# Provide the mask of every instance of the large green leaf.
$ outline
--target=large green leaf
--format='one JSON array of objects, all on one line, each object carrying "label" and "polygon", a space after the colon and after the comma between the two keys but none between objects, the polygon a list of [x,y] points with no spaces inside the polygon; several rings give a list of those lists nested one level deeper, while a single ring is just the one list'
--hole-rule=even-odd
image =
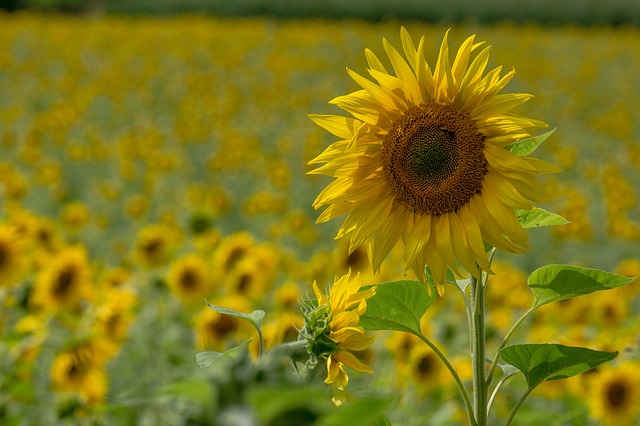
[{"label": "large green leaf", "polygon": [[616,274],[600,270],[566,265],[547,265],[532,272],[528,279],[528,285],[534,295],[534,306],[536,307],[602,290],[606,290],[622,286],[631,283],[634,279]]},{"label": "large green leaf", "polygon": [[423,315],[434,302],[437,296],[433,286],[429,291],[426,285],[418,281],[412,280],[403,280],[378,284],[375,295],[367,300],[367,310],[360,318],[360,325],[367,330],[391,330],[404,331],[417,335],[421,334],[420,321]]},{"label": "large green leaf", "polygon": [[535,208],[531,210],[518,210],[516,214],[518,220],[525,229],[537,227],[556,226],[571,223],[566,219],[559,215],[540,208]]},{"label": "large green leaf", "polygon": [[574,376],[594,368],[603,363],[612,360],[617,356],[618,352],[603,352],[580,347],[572,347],[555,344],[519,344],[505,347],[500,352],[500,356],[507,362],[515,367],[523,373],[531,390],[543,381],[557,380]]},{"label": "large green leaf", "polygon": [[524,139],[516,142],[508,146],[507,149],[516,154],[520,156],[525,156],[529,155],[535,151],[545,140],[555,132],[555,128],[550,131],[541,135]]}]

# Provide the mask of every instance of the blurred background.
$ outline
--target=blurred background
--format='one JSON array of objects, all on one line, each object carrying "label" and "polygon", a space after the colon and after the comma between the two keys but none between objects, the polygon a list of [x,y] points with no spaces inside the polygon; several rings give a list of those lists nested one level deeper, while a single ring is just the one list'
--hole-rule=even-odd
[{"label": "blurred background", "polygon": [[[433,65],[446,29],[452,51],[471,33],[493,45],[489,66],[518,72],[504,92],[524,92],[536,95],[517,112],[546,121],[555,132],[535,155],[560,166],[565,172],[541,178],[551,201],[545,207],[570,219],[568,226],[530,230],[532,251],[522,256],[498,255],[488,295],[490,352],[532,300],[525,281],[530,271],[549,263],[567,263],[610,270],[629,276],[640,276],[640,83],[640,2],[619,0],[429,1],[153,0],[1,0],[0,7],[0,425],[112,424],[239,425],[237,416],[273,426],[291,424],[292,412],[303,426],[332,412],[321,379],[303,389],[287,365],[266,373],[251,366],[258,349],[252,328],[205,308],[204,299],[245,312],[264,308],[267,347],[295,339],[301,323],[298,300],[311,292],[312,281],[326,287],[337,273],[360,272],[366,284],[404,278],[400,252],[394,250],[379,275],[372,275],[365,246],[348,255],[346,241],[333,240],[340,222],[316,225],[312,201],[331,179],[308,174],[307,163],[336,139],[312,123],[306,114],[344,114],[328,101],[358,88],[344,71],[346,66],[363,73],[367,65],[363,49],[369,48],[385,61],[382,37],[399,47],[402,24],[416,41],[425,36],[425,57]],[[637,283],[625,288],[544,308],[516,335],[516,341],[555,342],[621,352],[617,361],[583,378],[544,384],[520,412],[518,425],[569,425],[634,424],[639,410],[640,294]],[[376,371],[375,375],[352,374],[349,386],[359,399],[383,398],[392,425],[464,425],[465,417],[452,382],[434,356],[411,338],[380,334],[371,352],[360,354]],[[422,328],[449,351],[464,380],[470,380],[467,360],[457,357],[467,350],[461,301],[453,289],[427,315]],[[253,337],[249,355],[219,368],[200,369],[195,362],[196,352],[225,350]],[[518,383],[495,404],[494,419],[503,421],[524,387]]]},{"label": "blurred background", "polygon": [[603,25],[640,24],[640,4],[633,0],[613,0],[605,2],[594,0],[571,0],[560,2],[549,0],[525,0],[521,1],[503,0],[489,0],[481,2],[469,0],[452,0],[447,2],[416,0],[385,1],[381,0],[355,0],[351,1],[329,0],[323,2],[307,0],[240,0],[234,1],[212,0],[45,0],[2,0],[0,7],[8,10],[29,9],[33,10],[78,13],[166,14],[187,13],[203,13],[229,17],[262,15],[288,19],[303,18],[322,18],[337,19],[354,18],[378,21],[388,19],[417,20],[425,22],[456,22],[467,21],[489,23],[503,21],[522,22],[539,22],[545,25],[575,24],[580,25]]}]

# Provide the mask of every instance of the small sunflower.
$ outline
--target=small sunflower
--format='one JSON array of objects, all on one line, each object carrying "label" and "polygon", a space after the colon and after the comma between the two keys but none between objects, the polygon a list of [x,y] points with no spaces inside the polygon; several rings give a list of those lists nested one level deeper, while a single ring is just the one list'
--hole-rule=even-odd
[{"label": "small sunflower", "polygon": [[640,382],[640,364],[636,361],[629,361],[616,368],[606,367],[593,378],[589,399],[589,409],[592,417],[600,421],[605,426],[623,426],[636,424],[635,420],[640,411],[640,390],[637,386]]},{"label": "small sunflower", "polygon": [[129,327],[135,318],[135,309],[138,302],[137,297],[134,293],[126,290],[116,288],[108,291],[102,304],[97,307],[95,320],[93,327],[95,334],[103,339],[109,347],[110,354],[115,355],[118,351],[128,335]]},{"label": "small sunflower", "polygon": [[273,273],[267,268],[263,268],[261,263],[252,258],[247,258],[239,262],[236,268],[225,279],[230,294],[235,294],[242,295],[253,300],[260,300],[264,298],[272,283]]},{"label": "small sunflower", "polygon": [[21,278],[25,268],[23,248],[16,232],[11,227],[0,224],[0,288],[13,286],[17,284]]},{"label": "small sunflower", "polygon": [[140,264],[146,267],[156,267],[164,265],[169,259],[176,240],[175,232],[166,226],[160,225],[148,225],[138,233],[134,249],[134,257]]},{"label": "small sunflower", "polygon": [[237,263],[247,256],[256,243],[250,234],[246,232],[239,232],[224,239],[217,248],[213,255],[214,268],[224,274],[230,273],[235,267]]},{"label": "small sunflower", "polygon": [[167,280],[169,286],[173,293],[185,304],[201,303],[208,294],[211,289],[211,281],[209,277],[209,270],[203,258],[196,254],[188,254],[175,261],[171,266],[168,273]]},{"label": "small sunflower", "polygon": [[361,290],[361,280],[359,274],[352,278],[349,273],[340,277],[335,277],[334,284],[330,287],[328,296],[321,292],[314,281],[313,288],[319,304],[313,308],[310,304],[304,308],[305,326],[301,332],[303,337],[309,341],[308,350],[312,358],[311,364],[315,363],[318,358],[325,360],[327,372],[326,384],[331,384],[336,392],[334,402],[339,405],[343,402],[347,394],[345,388],[348,383],[348,375],[344,367],[348,367],[354,370],[367,373],[373,373],[372,369],[356,357],[356,353],[363,351],[370,346],[374,339],[365,334],[364,330],[359,324],[360,317],[366,310],[366,300],[375,294],[375,287],[365,290]]},{"label": "small sunflower", "polygon": [[479,277],[478,265],[485,270],[491,270],[483,241],[512,254],[528,250],[527,236],[512,209],[533,209],[531,201],[544,202],[545,196],[536,178],[538,174],[556,172],[557,168],[537,159],[517,156],[505,147],[530,135],[534,129],[547,126],[543,122],[515,114],[510,110],[532,98],[530,94],[498,94],[516,74],[513,70],[501,77],[502,66],[485,73],[491,47],[486,47],[473,57],[473,53],[482,45],[472,36],[464,40],[451,64],[447,39],[445,34],[435,68],[431,69],[424,58],[424,37],[417,48],[406,30],[401,28],[402,46],[406,60],[388,41],[382,40],[393,69],[392,75],[371,51],[365,50],[373,82],[348,69],[348,74],[364,89],[330,101],[356,118],[333,115],[310,115],[314,122],[340,138],[309,164],[323,164],[309,173],[327,175],[336,178],[319,195],[314,203],[314,208],[327,207],[317,220],[323,222],[348,213],[336,237],[350,236],[351,252],[368,239],[369,254],[374,271],[378,271],[383,260],[400,239],[404,242],[405,269],[411,269],[424,281],[424,266],[429,265],[441,294],[448,266],[460,276],[459,264],[472,275]]},{"label": "small sunflower", "polygon": [[62,308],[69,309],[76,309],[82,301],[92,298],[92,271],[87,259],[85,250],[78,247],[71,247],[63,250],[50,260],[39,273],[36,280],[32,301],[35,305],[43,307],[47,310],[54,311]]},{"label": "small sunflower", "polygon": [[287,310],[291,309],[298,304],[301,297],[300,289],[297,283],[293,282],[287,282],[279,286],[275,291],[274,298],[275,307],[279,309]]},{"label": "small sunflower", "polygon": [[304,325],[304,321],[300,313],[285,311],[270,319],[264,324],[263,331],[265,346],[268,349],[272,348],[279,344],[296,340],[298,336],[298,330]]},{"label": "small sunflower", "polygon": [[100,341],[77,342],[55,356],[51,368],[51,375],[53,387],[58,391],[75,393],[83,399],[89,405],[97,404],[103,401],[107,390],[107,375],[104,368],[106,360],[105,351]]}]

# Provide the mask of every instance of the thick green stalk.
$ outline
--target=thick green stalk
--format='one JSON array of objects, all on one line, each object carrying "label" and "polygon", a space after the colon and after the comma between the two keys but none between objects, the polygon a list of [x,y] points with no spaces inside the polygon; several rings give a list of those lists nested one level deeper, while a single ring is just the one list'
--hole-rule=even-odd
[{"label": "thick green stalk", "polygon": [[472,314],[471,328],[470,332],[471,336],[471,357],[473,372],[473,400],[474,416],[478,426],[486,426],[487,418],[487,393],[485,363],[485,342],[484,305],[484,287],[483,283],[472,276],[470,280],[471,308]]}]

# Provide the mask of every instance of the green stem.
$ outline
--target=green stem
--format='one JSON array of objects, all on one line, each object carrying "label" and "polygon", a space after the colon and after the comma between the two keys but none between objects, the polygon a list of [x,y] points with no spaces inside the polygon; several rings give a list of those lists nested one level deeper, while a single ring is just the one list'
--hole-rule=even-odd
[{"label": "green stem", "polygon": [[498,349],[495,357],[489,370],[487,378],[487,386],[491,385],[500,356],[499,354],[501,349],[504,348],[510,338],[515,331],[519,326],[536,308],[535,306],[532,306],[515,322],[511,328],[507,333],[503,339]]},{"label": "green stem", "polygon": [[496,396],[499,390],[506,381],[514,375],[512,374],[504,376],[499,382],[498,382],[491,395],[489,399],[488,404],[487,415],[489,415],[491,411],[492,406]]},{"label": "green stem", "polygon": [[434,343],[429,340],[426,336],[419,334],[418,337],[432,349],[435,354],[439,357],[451,374],[454,379],[463,398],[471,426],[479,426],[474,416],[473,407],[466,389],[459,376],[456,371],[451,364],[444,354],[440,351]]},{"label": "green stem", "polygon": [[534,389],[530,388],[529,388],[522,396],[517,402],[513,408],[505,425],[505,426],[509,426],[513,420],[519,408],[527,397],[531,392]]},{"label": "green stem", "polygon": [[484,287],[481,280],[479,283],[475,277],[471,276],[470,282],[470,286],[472,313],[471,329],[470,331],[472,344],[471,351],[471,356],[473,372],[473,403],[474,413],[478,426],[486,426],[487,416],[487,394],[485,360],[485,335],[484,312]]}]

